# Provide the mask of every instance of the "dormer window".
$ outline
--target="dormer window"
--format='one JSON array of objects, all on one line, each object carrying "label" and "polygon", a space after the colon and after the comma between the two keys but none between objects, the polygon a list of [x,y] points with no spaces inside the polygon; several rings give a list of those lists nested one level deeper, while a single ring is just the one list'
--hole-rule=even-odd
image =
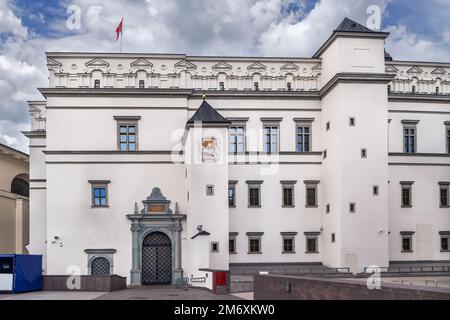
[{"label": "dormer window", "polygon": [[94,88],[98,89],[99,87],[100,89],[100,80],[95,80],[94,83]]}]

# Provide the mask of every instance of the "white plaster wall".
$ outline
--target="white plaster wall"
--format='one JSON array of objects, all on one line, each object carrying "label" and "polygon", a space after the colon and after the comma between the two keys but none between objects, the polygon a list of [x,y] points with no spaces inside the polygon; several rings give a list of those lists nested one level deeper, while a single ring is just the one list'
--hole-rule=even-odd
[{"label": "white plaster wall", "polygon": [[[391,261],[441,260],[446,260],[450,259],[450,253],[440,251],[440,240],[439,231],[450,231],[450,208],[439,208],[439,181],[450,181],[450,173],[449,166],[412,166],[405,165],[401,166],[389,166],[389,229],[390,233],[389,238],[389,253]],[[426,225],[431,227],[431,242],[428,254],[418,250],[418,240],[421,230],[419,230],[419,225]],[[412,188],[412,208],[401,208],[401,188],[400,181],[414,181]],[[401,247],[401,231],[415,231],[413,238],[413,252],[409,253],[403,253]]]},{"label": "white plaster wall", "polygon": [[[47,202],[48,274],[65,274],[68,266],[75,265],[80,266],[82,274],[87,274],[87,256],[83,249],[115,248],[117,252],[114,256],[114,273],[128,277],[131,267],[131,241],[130,222],[125,215],[133,212],[135,201],[142,210],[142,201],[150,194],[153,187],[158,186],[166,197],[171,201],[171,207],[174,211],[175,202],[178,202],[180,213],[186,213],[184,170],[182,165],[152,164],[129,164],[125,165],[115,164],[49,164],[47,170]],[[91,186],[87,181],[92,180],[112,180],[108,187],[109,201],[109,208],[91,208]],[[59,236],[63,245],[50,243],[54,236]]]},{"label": "white plaster wall", "polygon": [[[320,262],[322,258],[322,237],[319,235],[319,254],[306,254],[306,240],[304,232],[313,232],[320,231],[321,227],[320,213],[322,209],[321,205],[317,208],[305,208],[305,187],[304,180],[320,180],[320,165],[284,165],[274,166],[272,171],[260,165],[230,165],[230,180],[237,180],[236,189],[236,208],[229,208],[229,226],[230,232],[238,232],[236,239],[236,254],[230,255],[230,263],[299,262]],[[248,208],[248,186],[245,180],[263,180],[261,187],[261,208]],[[279,180],[297,180],[294,191],[295,195],[295,208],[282,208],[282,185]],[[248,241],[247,232],[265,232],[261,239],[261,248],[262,254],[248,254]],[[299,232],[295,238],[295,254],[282,254],[282,237],[279,232]],[[322,195],[320,183],[318,189],[318,203],[321,203]],[[265,176],[265,172],[270,173]]]}]

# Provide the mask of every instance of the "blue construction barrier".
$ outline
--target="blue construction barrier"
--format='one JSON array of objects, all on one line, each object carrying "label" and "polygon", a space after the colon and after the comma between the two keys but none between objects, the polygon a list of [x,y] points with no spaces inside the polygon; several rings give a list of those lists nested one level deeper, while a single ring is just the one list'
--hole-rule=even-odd
[{"label": "blue construction barrier", "polygon": [[17,293],[34,291],[38,291],[42,290],[42,255],[11,254],[0,254],[0,291],[3,292]]}]

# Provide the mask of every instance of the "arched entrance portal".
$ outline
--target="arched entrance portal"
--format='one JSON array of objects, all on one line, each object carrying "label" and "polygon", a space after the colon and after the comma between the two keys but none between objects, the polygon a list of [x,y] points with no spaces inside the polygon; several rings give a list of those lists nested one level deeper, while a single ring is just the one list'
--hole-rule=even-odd
[{"label": "arched entrance portal", "polygon": [[143,239],[142,248],[142,284],[146,285],[159,284],[172,284],[172,247],[170,238],[162,232],[152,232]]}]

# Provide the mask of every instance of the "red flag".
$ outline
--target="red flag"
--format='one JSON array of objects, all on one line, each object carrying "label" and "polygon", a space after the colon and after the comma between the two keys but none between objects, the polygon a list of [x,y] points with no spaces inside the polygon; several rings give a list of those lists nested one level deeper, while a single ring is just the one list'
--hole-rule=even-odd
[{"label": "red flag", "polygon": [[118,39],[120,34],[122,33],[123,29],[122,25],[123,23],[123,17],[122,19],[117,27],[115,31],[116,31],[117,36],[116,38],[116,42]]}]

